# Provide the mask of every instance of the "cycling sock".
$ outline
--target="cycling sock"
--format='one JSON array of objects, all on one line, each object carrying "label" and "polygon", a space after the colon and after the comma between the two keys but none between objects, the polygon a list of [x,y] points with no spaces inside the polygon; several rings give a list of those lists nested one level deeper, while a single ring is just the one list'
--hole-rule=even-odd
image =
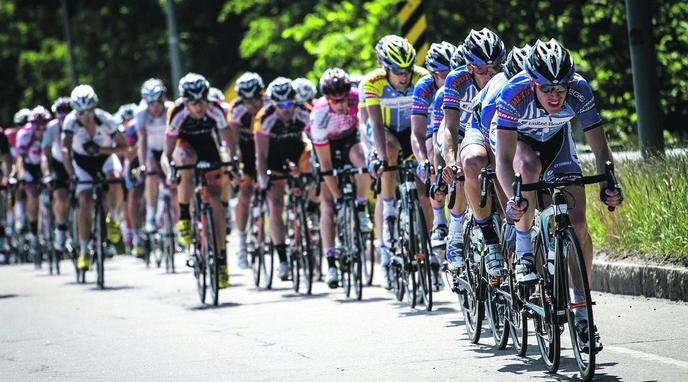
[{"label": "cycling sock", "polygon": [[[586,319],[587,317],[587,313],[585,308],[576,308],[574,309],[575,315],[575,319],[576,323]],[[585,301],[585,294],[583,291],[575,290],[573,292],[573,302],[581,302]]]},{"label": "cycling sock", "polygon": [[447,223],[446,216],[444,212],[444,208],[442,207],[437,208],[433,207],[433,227],[436,227],[440,225],[447,225]]},{"label": "cycling sock", "polygon": [[464,213],[458,214],[450,210],[450,217],[449,230],[451,237],[456,239],[461,240],[463,236],[464,227],[463,226],[463,221]]},{"label": "cycling sock", "polygon": [[276,243],[275,248],[278,254],[278,256],[280,263],[285,262],[287,262],[286,249],[286,244],[277,244]]},{"label": "cycling sock", "polygon": [[134,245],[137,246],[141,245],[142,243],[142,239],[141,230],[139,229],[134,229],[133,232],[133,237]]},{"label": "cycling sock", "polygon": [[80,254],[87,254],[88,252],[88,240],[79,240],[80,252]]},{"label": "cycling sock", "polygon": [[229,206],[229,202],[222,201],[221,204],[225,212],[226,216],[229,216],[231,211],[230,212]]},{"label": "cycling sock", "polygon": [[29,223],[31,232],[33,235],[37,235],[38,229],[38,222],[37,220],[35,221],[30,221]]},{"label": "cycling sock", "polygon": [[383,198],[383,215],[384,217],[395,216],[397,215],[397,210],[396,212],[395,207],[394,198]]},{"label": "cycling sock", "polygon": [[493,224],[492,225],[492,220],[490,216],[486,218],[480,220],[476,218],[473,219],[480,228],[486,245],[499,244],[499,238]]},{"label": "cycling sock", "polygon": [[146,206],[146,221],[150,221],[154,220],[155,216],[155,207],[150,206]]},{"label": "cycling sock", "polygon": [[360,206],[366,206],[368,202],[368,200],[366,196],[357,196],[357,204]]},{"label": "cycling sock", "polygon": [[517,258],[521,258],[521,256],[527,253],[533,253],[533,250],[531,238],[531,234],[532,228],[524,232],[516,229],[516,252]]},{"label": "cycling sock", "polygon": [[187,204],[179,203],[180,214],[179,219],[182,220],[190,220],[190,211],[189,204]]},{"label": "cycling sock", "polygon": [[390,262],[390,258],[388,250],[384,244],[380,244],[381,266],[388,266]]},{"label": "cycling sock", "polygon": [[247,235],[246,231],[240,231],[238,232],[239,240],[239,248],[246,248],[246,243]]},{"label": "cycling sock", "polygon": [[324,248],[324,253],[326,257],[328,268],[331,268],[336,267],[335,258],[335,251],[333,247],[326,247],[328,248]]}]

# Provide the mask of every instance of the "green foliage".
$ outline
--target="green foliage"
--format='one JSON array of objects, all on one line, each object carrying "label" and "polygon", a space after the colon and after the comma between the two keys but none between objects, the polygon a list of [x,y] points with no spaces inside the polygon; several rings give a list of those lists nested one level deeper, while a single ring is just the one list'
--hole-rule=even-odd
[{"label": "green foliage", "polygon": [[[669,158],[618,163],[617,168],[618,177],[623,189],[625,199],[623,204],[610,214],[604,205],[599,202],[599,190],[596,186],[586,188],[588,204],[587,218],[589,229],[596,250],[606,251],[614,256],[638,255],[647,260],[688,264],[688,225],[685,221],[685,212],[688,208],[688,156],[668,157]],[[586,170],[589,174],[592,170],[590,165]]]}]

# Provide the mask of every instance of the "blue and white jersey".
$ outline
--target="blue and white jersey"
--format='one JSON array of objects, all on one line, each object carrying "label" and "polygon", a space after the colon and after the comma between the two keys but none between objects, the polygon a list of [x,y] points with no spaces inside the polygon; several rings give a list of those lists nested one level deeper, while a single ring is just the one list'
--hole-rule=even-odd
[{"label": "blue and white jersey", "polygon": [[444,91],[445,89],[444,86],[438,89],[432,104],[432,117],[431,134],[437,133],[444,117],[443,103],[444,95]]},{"label": "blue and white jersey", "polygon": [[487,143],[489,138],[491,123],[496,111],[497,99],[502,89],[509,80],[504,73],[500,72],[494,76],[478,94],[473,100],[472,105],[474,112],[471,117],[468,128],[476,129],[480,131]]},{"label": "blue and white jersey", "polygon": [[557,114],[551,116],[540,106],[530,82],[530,78],[523,71],[510,80],[503,88],[497,100],[497,107],[496,128],[500,129],[517,131],[520,135],[529,137],[540,142],[546,142],[562,129],[573,117],[578,116],[583,130],[587,131],[601,125],[601,118],[595,106],[594,96],[588,83],[583,77],[576,73],[573,79],[563,106]]},{"label": "blue and white jersey", "polygon": [[433,110],[431,106],[437,91],[434,81],[431,75],[428,75],[423,77],[416,83],[413,94],[412,105],[412,115],[420,115],[427,118],[426,138],[432,136],[433,117],[432,116]]},{"label": "blue and white jersey", "polygon": [[445,83],[445,90],[443,99],[443,110],[449,109],[456,110],[460,113],[460,126],[446,126],[446,128],[457,129],[463,136],[469,119],[472,113],[471,102],[479,92],[472,75],[464,65],[450,72],[446,78]]}]

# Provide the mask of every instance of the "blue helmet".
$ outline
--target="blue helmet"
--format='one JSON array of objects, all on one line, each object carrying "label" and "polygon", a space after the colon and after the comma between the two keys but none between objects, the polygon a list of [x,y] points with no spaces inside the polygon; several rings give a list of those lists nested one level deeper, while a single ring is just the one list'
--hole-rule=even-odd
[{"label": "blue helmet", "polygon": [[506,52],[503,41],[493,32],[486,27],[479,31],[471,30],[464,42],[464,57],[467,64],[476,65],[476,66],[488,64],[492,65],[500,64],[506,59]]},{"label": "blue helmet", "polygon": [[440,43],[432,43],[426,55],[425,62],[425,66],[428,71],[433,72],[450,71],[451,60],[456,48],[452,43],[444,41]]},{"label": "blue helmet", "polygon": [[538,84],[545,85],[567,83],[571,81],[575,73],[575,69],[572,57],[568,51],[555,39],[551,39],[546,42],[538,40],[531,49],[526,62],[525,69],[532,81]]},{"label": "blue helmet", "polygon": [[525,69],[525,63],[531,48],[530,44],[527,44],[520,48],[514,46],[507,56],[506,61],[504,65],[503,70],[508,79]]}]

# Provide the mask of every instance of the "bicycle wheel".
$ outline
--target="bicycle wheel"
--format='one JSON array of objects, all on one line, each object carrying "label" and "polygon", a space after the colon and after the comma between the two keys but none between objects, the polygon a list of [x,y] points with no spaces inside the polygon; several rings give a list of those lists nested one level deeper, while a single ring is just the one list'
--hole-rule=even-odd
[{"label": "bicycle wheel", "polygon": [[371,233],[364,233],[363,236],[365,247],[364,255],[362,261],[362,266],[366,285],[371,286],[373,282],[376,254],[378,250],[375,245],[374,235],[371,231]]},{"label": "bicycle wheel", "polygon": [[418,265],[418,276],[420,297],[425,307],[426,311],[432,311],[433,303],[433,287],[432,278],[431,257],[432,254],[431,245],[427,232],[427,226],[419,204],[414,204],[413,210],[416,223],[415,238],[416,244],[415,259]]},{"label": "bicycle wheel", "polygon": [[401,279],[407,303],[414,309],[417,301],[418,286],[415,269],[417,267],[414,263],[415,259],[414,248],[412,248],[413,243],[411,242],[413,230],[409,228],[410,223],[403,217],[404,213],[409,218],[408,209],[402,205],[402,217],[398,220],[398,225],[399,239],[397,243],[400,257],[403,265],[401,271]]},{"label": "bicycle wheel", "polygon": [[210,286],[210,295],[212,304],[217,306],[219,301],[219,269],[218,252],[217,254],[215,235],[211,207],[203,205],[201,225],[202,227],[202,254],[205,260],[206,270],[206,277]]},{"label": "bicycle wheel", "polygon": [[496,346],[501,350],[505,349],[508,343],[510,327],[506,314],[508,299],[504,296],[508,295],[509,289],[505,282],[497,285],[488,285],[487,288],[486,312],[489,324]]},{"label": "bicycle wheel", "polygon": [[78,207],[73,198],[70,203],[69,218],[69,236],[64,249],[69,251],[74,269],[77,283],[81,283],[81,277],[80,272],[77,267],[77,258],[79,250],[78,245]]},{"label": "bicycle wheel", "polygon": [[[150,265],[152,252],[157,249],[153,242],[151,235],[151,234],[147,232],[143,234],[144,238],[144,254],[143,252],[144,259],[143,259],[147,269],[148,267],[149,269]],[[158,263],[158,267],[160,267],[160,263]],[[153,256],[156,257],[158,256]]]},{"label": "bicycle wheel", "polygon": [[95,241],[96,268],[97,272],[97,284],[99,288],[104,289],[104,264],[106,240],[106,236],[105,217],[102,208],[99,203],[95,203],[94,208],[93,222],[95,231],[94,239]]},{"label": "bicycle wheel", "polygon": [[165,235],[164,239],[164,252],[166,271],[168,273],[176,273],[175,264],[176,245],[173,224],[172,208],[170,205],[170,197],[165,195],[163,204],[165,207],[164,218],[165,216],[163,227]]},{"label": "bicycle wheel", "polygon": [[484,318],[484,305],[479,296],[480,291],[481,263],[475,263],[475,258],[474,253],[476,249],[472,244],[470,234],[473,225],[469,223],[465,229],[464,234],[464,251],[465,265],[461,270],[458,278],[459,284],[459,301],[463,314],[465,327],[469,338],[472,343],[478,343],[481,335],[482,326],[482,322]]},{"label": "bicycle wheel", "polygon": [[312,284],[314,276],[314,264],[313,249],[311,245],[311,234],[307,224],[304,203],[300,203],[299,224],[299,245],[301,250],[299,254],[300,266],[303,272],[303,278],[305,291],[309,296],[312,292]]},{"label": "bicycle wheel", "polygon": [[405,285],[407,284],[404,280],[404,274],[403,269],[405,266],[404,260],[401,256],[393,255],[389,266],[392,273],[393,287],[394,294],[397,301],[402,301],[404,297],[405,293]]},{"label": "bicycle wheel", "polygon": [[197,230],[197,226],[196,221],[193,221],[192,227],[193,231],[193,241],[190,249],[192,252],[191,256],[193,263],[193,274],[196,282],[197,292],[201,303],[204,304],[206,299],[206,292],[207,290],[206,275],[204,258],[202,255],[202,244],[201,232]]},{"label": "bicycle wheel", "polygon": [[565,305],[570,337],[575,358],[582,378],[587,381],[591,380],[594,376],[596,359],[595,336],[595,329],[591,296],[583,254],[573,228],[569,228],[562,233],[560,247],[562,255],[559,259],[568,259],[568,279],[563,274],[567,269],[566,265],[561,267],[561,273],[557,274],[564,285],[559,290],[564,291],[563,301]]},{"label": "bicycle wheel", "polygon": [[357,213],[355,202],[351,200],[347,209],[350,213],[348,214],[349,222],[349,227],[353,229],[351,232],[352,240],[351,266],[350,268],[352,281],[356,299],[360,301],[362,299],[363,281],[363,277],[364,277],[362,268],[364,260],[363,258],[365,251],[364,244]]},{"label": "bicycle wheel", "polygon": [[[505,285],[508,298],[508,302],[505,306],[505,317],[509,327],[509,332],[512,342],[517,354],[522,357],[526,354],[527,350],[528,334],[528,322],[523,303],[529,295],[528,292],[530,288],[526,286],[520,286],[516,283],[515,276],[515,254],[508,249],[503,237],[501,241],[503,250],[503,255],[507,264],[508,274]],[[500,350],[502,344],[500,342]]]},{"label": "bicycle wheel", "polygon": [[[290,211],[287,214],[287,220],[286,224],[289,228],[287,233],[289,242],[287,248],[289,252],[288,257],[289,257],[292,285],[294,292],[298,293],[300,288],[300,270],[301,264],[300,260],[301,252],[301,241],[299,236],[300,232],[300,222],[294,205],[290,205],[286,208]],[[294,203],[291,200],[290,203]]]},{"label": "bicycle wheel", "polygon": [[560,362],[560,327],[557,321],[557,310],[553,302],[555,302],[554,287],[554,278],[547,269],[547,257],[542,244],[542,239],[538,237],[534,245],[536,261],[539,265],[538,271],[540,275],[535,294],[537,300],[536,304],[542,311],[533,313],[533,322],[535,335],[541,355],[547,369],[551,374],[558,370]]}]

